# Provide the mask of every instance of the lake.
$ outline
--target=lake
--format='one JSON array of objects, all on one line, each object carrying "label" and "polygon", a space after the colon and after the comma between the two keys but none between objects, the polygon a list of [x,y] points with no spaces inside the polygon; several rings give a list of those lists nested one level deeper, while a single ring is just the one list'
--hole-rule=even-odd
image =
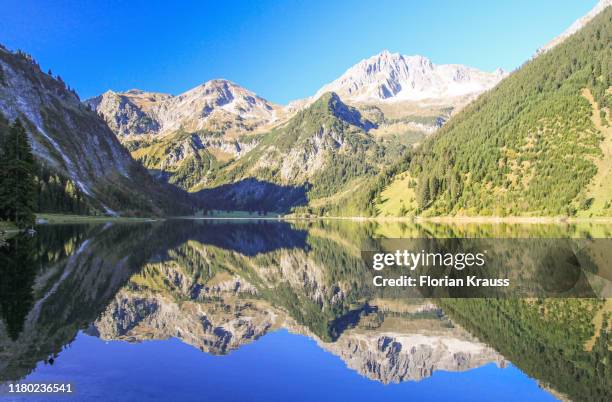
[{"label": "lake", "polygon": [[[36,236],[16,235],[0,251],[0,382],[3,386],[2,400],[145,401],[375,401],[424,400],[485,401],[610,400],[612,393],[611,299],[605,297],[612,288],[607,244],[596,240],[612,237],[612,225],[549,225],[390,223],[340,221],[212,220],[169,220],[145,223],[115,223],[39,226]],[[554,267],[568,258],[556,250],[552,261],[548,246],[526,247],[544,239],[572,239],[572,260],[582,268],[570,280],[590,290],[562,297],[457,297],[423,297],[405,290],[372,286],[375,273],[365,261],[363,252],[384,245],[384,239],[510,239],[492,251],[504,257],[504,266],[517,261],[513,279],[536,284],[539,277],[555,277]],[[72,395],[9,395],[8,386],[19,383],[70,383]],[[542,270],[541,254],[554,265]],[[528,253],[530,264],[514,256]]]}]

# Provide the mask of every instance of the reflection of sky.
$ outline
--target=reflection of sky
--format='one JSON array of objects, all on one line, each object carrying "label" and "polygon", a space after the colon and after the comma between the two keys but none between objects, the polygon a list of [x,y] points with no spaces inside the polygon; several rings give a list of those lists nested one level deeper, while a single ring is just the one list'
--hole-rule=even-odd
[{"label": "reflection of sky", "polygon": [[[463,372],[435,372],[433,376],[418,382],[385,385],[368,379],[347,368],[341,359],[319,348],[313,340],[281,330],[270,334],[225,356],[215,356],[204,353],[176,339],[131,344],[117,341],[108,342],[80,333],[75,341],[61,353],[53,366],[40,364],[35,372],[26,381],[69,381],[75,384],[76,395],[61,400],[138,401],[173,400],[178,401],[306,401],[406,401],[435,400],[470,401],[480,400],[511,401],[555,400],[539,387],[536,382],[511,365],[503,370],[492,363],[483,367]],[[40,397],[40,401],[49,401],[54,398]],[[23,399],[29,401],[37,400],[31,396]]]}]

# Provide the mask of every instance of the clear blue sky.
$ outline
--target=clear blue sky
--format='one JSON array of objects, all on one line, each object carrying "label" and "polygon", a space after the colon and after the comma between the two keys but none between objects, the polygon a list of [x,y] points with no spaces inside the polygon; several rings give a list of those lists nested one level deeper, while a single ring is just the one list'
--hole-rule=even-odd
[{"label": "clear blue sky", "polygon": [[110,89],[121,91],[133,88],[177,94],[212,78],[227,78],[274,102],[281,103],[311,95],[324,84],[336,78],[353,64],[384,49],[409,55],[420,54],[431,58],[434,63],[460,63],[486,70],[498,68],[514,69],[532,55],[537,48],[563,31],[575,20],[586,13],[596,4],[597,0],[520,0],[504,1],[482,0],[404,0],[254,1],[130,1],[3,0],[1,5],[0,42],[12,49],[21,49],[33,55],[44,69],[51,68],[85,99]]}]

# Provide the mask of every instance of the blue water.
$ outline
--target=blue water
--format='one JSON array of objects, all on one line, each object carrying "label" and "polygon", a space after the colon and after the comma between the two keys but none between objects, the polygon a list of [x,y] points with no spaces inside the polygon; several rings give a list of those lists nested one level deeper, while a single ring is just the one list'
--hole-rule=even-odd
[{"label": "blue water", "polygon": [[366,378],[345,366],[341,359],[323,350],[312,339],[281,330],[268,334],[256,341],[224,356],[215,356],[204,353],[176,339],[143,342],[137,344],[118,341],[107,342],[82,333],[59,356],[53,365],[40,363],[35,371],[22,381],[35,382],[71,381],[75,387],[74,396],[30,396],[3,399],[26,401],[45,401],[58,400],[81,401],[263,401],[268,402],[335,401],[437,401],[441,400],[464,401],[540,401],[555,400],[552,396],[539,388],[536,382],[511,365],[502,369],[492,363],[482,367],[462,372],[435,372],[432,377],[420,381],[386,385]]}]

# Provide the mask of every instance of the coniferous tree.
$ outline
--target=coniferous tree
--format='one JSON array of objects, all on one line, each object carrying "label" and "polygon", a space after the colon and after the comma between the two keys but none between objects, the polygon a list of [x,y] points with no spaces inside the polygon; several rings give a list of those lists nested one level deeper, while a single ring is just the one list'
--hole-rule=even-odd
[{"label": "coniferous tree", "polygon": [[35,216],[36,184],[34,178],[35,162],[25,129],[18,118],[11,126],[4,138],[2,157],[0,161],[0,214],[2,219],[13,221],[20,227],[26,227],[34,224]]}]

